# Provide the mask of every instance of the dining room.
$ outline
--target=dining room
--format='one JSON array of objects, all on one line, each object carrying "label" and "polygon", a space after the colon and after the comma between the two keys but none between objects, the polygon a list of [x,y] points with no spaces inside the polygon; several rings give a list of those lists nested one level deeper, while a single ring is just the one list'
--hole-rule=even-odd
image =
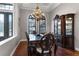
[{"label": "dining room", "polygon": [[[23,4],[19,4],[20,8],[20,20],[19,18],[20,23],[19,26],[20,24],[21,36],[20,45],[18,46],[21,46],[17,48],[15,54],[14,52],[14,56],[18,55],[22,55],[23,53],[23,55],[36,56],[40,56],[40,54],[43,55],[50,55],[55,56],[53,55],[60,56],[69,56],[74,55],[74,56],[79,54],[77,49],[76,46],[77,46],[75,42],[75,38],[74,35],[76,35],[76,30],[74,29],[78,26],[73,24],[78,24],[76,23],[75,23],[77,19],[76,19],[74,23],[75,16],[77,9],[78,4],[70,3],[72,4],[68,3],[67,4],[61,3],[35,3],[37,4],[33,3],[29,3],[25,4],[25,3]],[[44,39],[46,38],[47,39],[48,37],[50,41],[51,39],[50,35],[51,36],[52,34],[52,39],[53,39],[52,43],[51,42],[47,40],[45,43]],[[49,50],[44,51],[43,50],[43,44],[46,43],[47,47],[46,45],[46,49],[47,49]],[[50,42],[52,44],[53,44],[51,48],[49,49],[48,48],[52,45],[49,45]],[[47,54],[43,52],[48,52]],[[25,52],[26,50],[27,47],[27,52]],[[50,52],[50,49],[51,49],[52,52]],[[29,44],[31,45],[29,48]],[[73,7],[70,6],[74,5],[73,6]],[[65,9],[63,8],[66,7]],[[65,20],[68,19],[67,21]],[[61,10],[62,8],[62,12]],[[27,44],[26,42],[27,40]]]},{"label": "dining room", "polygon": [[8,56],[79,56],[79,34],[78,32],[79,28],[78,24],[79,26],[79,10],[78,6],[79,8],[79,3],[12,3],[14,4],[10,3],[0,3],[0,55],[5,56],[3,55]]},{"label": "dining room", "polygon": [[[50,37],[51,36],[53,40],[52,42],[52,44],[54,40],[53,37],[54,39],[53,33],[50,32],[50,26],[49,28],[50,24],[49,22],[50,22],[48,19],[48,14],[47,14],[50,7],[50,6],[55,5],[56,5],[56,6],[60,4],[56,4],[42,3],[35,3],[37,4],[32,3],[29,3],[25,4],[19,4],[20,7],[21,5],[20,10],[20,14],[21,12],[20,17],[21,15],[19,22],[20,20],[20,24],[21,36],[21,40],[19,41],[27,41],[28,47],[27,47],[30,51],[30,49],[38,47],[38,46],[41,47],[40,45],[42,40],[43,40],[44,35],[46,39],[49,35],[49,39]],[[36,47],[32,47],[28,48],[30,43],[32,45],[34,46]],[[47,44],[49,44],[51,42],[48,43],[48,39],[46,43]],[[49,53],[50,55],[50,51],[46,51]],[[50,46],[52,45],[48,45],[46,46]],[[13,54],[16,55],[16,54],[17,53]],[[52,48],[48,49],[49,50]],[[36,51],[35,48],[34,50]],[[26,9],[23,9],[24,8]]]}]

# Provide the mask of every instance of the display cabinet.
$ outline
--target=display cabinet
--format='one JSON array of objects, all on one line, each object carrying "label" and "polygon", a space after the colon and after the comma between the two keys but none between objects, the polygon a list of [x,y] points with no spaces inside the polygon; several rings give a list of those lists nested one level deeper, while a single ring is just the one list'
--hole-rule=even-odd
[{"label": "display cabinet", "polygon": [[59,16],[60,15],[56,15],[54,19],[54,33],[55,39],[57,43],[57,45],[61,46],[61,20]]},{"label": "display cabinet", "polygon": [[[57,14],[56,17],[54,19],[54,32],[55,38],[57,42],[57,44],[61,46],[65,48],[74,50],[74,14],[66,14],[64,15],[59,16]],[[58,43],[59,43],[60,44],[58,44]]]},{"label": "display cabinet", "polygon": [[62,45],[64,48],[73,49],[74,51],[74,14],[65,14],[67,15],[63,15],[59,18],[61,18],[61,33],[62,41]]}]

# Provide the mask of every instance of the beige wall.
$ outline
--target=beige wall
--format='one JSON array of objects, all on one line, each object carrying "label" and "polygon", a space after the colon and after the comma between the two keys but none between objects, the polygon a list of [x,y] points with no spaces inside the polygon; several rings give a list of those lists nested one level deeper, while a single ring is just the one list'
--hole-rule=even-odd
[{"label": "beige wall", "polygon": [[20,30],[21,34],[21,39],[26,40],[25,32],[27,32],[27,31],[28,26],[27,28],[28,24],[27,25],[28,21],[27,20],[29,15],[33,12],[32,11],[24,10],[20,10],[20,26],[21,32]]},{"label": "beige wall", "polygon": [[74,40],[75,44],[75,49],[78,50],[79,50],[79,35],[78,37],[79,33],[79,4],[75,3],[74,5],[74,3],[70,4],[66,3],[64,4],[65,3],[61,4],[56,8],[50,12],[49,13],[51,17],[50,16],[51,22],[51,31],[54,32],[54,24],[53,19],[57,13],[59,15],[70,13],[75,13],[75,18],[74,22],[75,24],[74,25],[74,29],[75,41]]},{"label": "beige wall", "polygon": [[[14,19],[13,20],[14,24],[13,22],[14,26],[13,25],[14,29],[12,30],[14,30],[14,34],[16,37],[12,39],[7,42],[6,42],[0,46],[0,56],[9,56],[12,52],[15,47],[19,41],[20,39],[20,37],[19,30],[20,32],[19,27],[19,22],[18,24],[19,20],[18,22],[19,14],[18,6],[19,5],[15,4],[14,17],[13,16]],[[6,38],[6,40],[7,40],[7,39]]]}]

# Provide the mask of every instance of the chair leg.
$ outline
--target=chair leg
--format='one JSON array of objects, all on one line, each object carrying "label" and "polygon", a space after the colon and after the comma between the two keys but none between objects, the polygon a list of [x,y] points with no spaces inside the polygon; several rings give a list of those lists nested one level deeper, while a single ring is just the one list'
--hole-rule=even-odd
[{"label": "chair leg", "polygon": [[36,51],[36,47],[34,46],[29,46],[28,49],[28,55],[31,56],[35,56],[37,54]]},{"label": "chair leg", "polygon": [[30,56],[30,53],[29,46],[27,50],[28,50],[28,56]]},{"label": "chair leg", "polygon": [[55,44],[54,52],[54,56],[56,56],[57,46]]},{"label": "chair leg", "polygon": [[28,56],[30,56],[29,50],[28,52]]},{"label": "chair leg", "polygon": [[50,57],[52,55],[52,51],[50,51],[49,53]]}]

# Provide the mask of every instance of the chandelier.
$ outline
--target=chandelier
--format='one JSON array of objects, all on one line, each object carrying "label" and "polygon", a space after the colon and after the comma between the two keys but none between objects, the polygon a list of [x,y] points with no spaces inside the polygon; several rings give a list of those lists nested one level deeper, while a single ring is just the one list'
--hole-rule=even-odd
[{"label": "chandelier", "polygon": [[42,17],[43,15],[44,17],[44,12],[43,14],[41,10],[38,5],[37,3],[37,5],[33,13],[33,14],[35,17],[37,21],[41,19]]}]

